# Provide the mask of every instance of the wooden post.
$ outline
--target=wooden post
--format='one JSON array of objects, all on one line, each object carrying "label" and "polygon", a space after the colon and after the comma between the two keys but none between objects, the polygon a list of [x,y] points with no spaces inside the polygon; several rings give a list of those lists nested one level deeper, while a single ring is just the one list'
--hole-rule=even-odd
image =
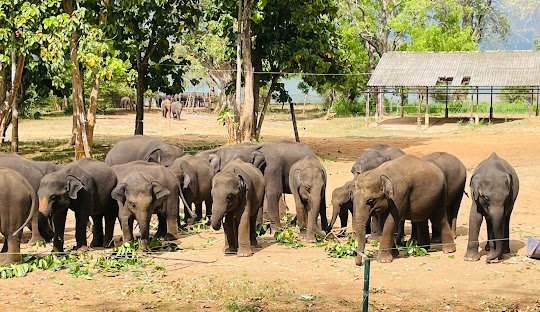
[{"label": "wooden post", "polygon": [[428,127],[429,127],[429,87],[426,87],[426,97],[425,114],[425,126]]},{"label": "wooden post", "polygon": [[370,104],[370,90],[371,89],[367,88],[366,93],[365,114],[365,123],[366,127],[368,127],[369,121],[369,114],[370,108],[369,110]]},{"label": "wooden post", "polygon": [[377,86],[374,96],[376,106],[375,111],[375,118],[377,124],[379,122],[380,114],[380,102],[379,89]]},{"label": "wooden post", "polygon": [[493,87],[491,87],[490,90],[490,103],[489,120],[491,121],[492,118],[493,120]]},{"label": "wooden post", "polygon": [[539,99],[540,91],[540,87],[537,87],[536,104],[536,114],[534,115],[539,116],[540,111],[539,110]]},{"label": "wooden post", "polygon": [[446,91],[445,108],[445,118],[448,118],[448,113],[449,113],[448,109],[449,95],[449,90],[448,81],[446,81]]},{"label": "wooden post", "polygon": [[479,122],[478,110],[479,108],[479,88],[477,85],[476,90],[476,109],[474,117],[475,119],[475,124],[478,124]]},{"label": "wooden post", "polygon": [[403,87],[401,87],[400,90],[400,117],[404,118],[404,96]]},{"label": "wooden post", "polygon": [[532,117],[533,113],[533,108],[534,94],[534,90],[531,86],[531,99],[529,105],[529,117]]},{"label": "wooden post", "polygon": [[473,114],[474,98],[474,94],[471,94],[470,107],[470,114],[469,123],[473,123],[474,121]]},{"label": "wooden post", "polygon": [[297,126],[295,115],[294,105],[292,101],[289,102],[290,106],[291,116],[292,120],[294,133],[296,142],[300,142]]},{"label": "wooden post", "polygon": [[421,96],[420,89],[418,89],[418,95],[417,112],[417,130],[421,130]]}]

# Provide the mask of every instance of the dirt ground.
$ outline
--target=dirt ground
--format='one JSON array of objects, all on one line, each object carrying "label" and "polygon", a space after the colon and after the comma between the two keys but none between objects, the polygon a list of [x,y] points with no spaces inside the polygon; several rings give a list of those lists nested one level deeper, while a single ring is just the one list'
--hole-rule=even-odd
[{"label": "dirt ground", "polygon": [[[352,163],[363,150],[375,143],[384,142],[403,148],[406,153],[421,156],[437,151],[446,151],[459,157],[465,165],[470,176],[476,165],[494,151],[514,165],[520,180],[520,190],[511,221],[511,252],[501,264],[485,264],[485,253],[480,261],[472,263],[462,260],[466,248],[470,199],[464,197],[458,219],[457,252],[450,256],[437,250],[424,257],[406,257],[402,254],[390,264],[371,263],[370,310],[378,311],[540,311],[540,262],[525,257],[525,240],[530,234],[540,238],[539,184],[540,164],[537,159],[540,154],[540,119],[536,118],[483,126],[469,126],[463,123],[439,122],[432,117],[433,125],[419,132],[410,120],[393,120],[366,127],[362,118],[311,119],[299,115],[299,131],[302,142],[311,146],[320,157],[328,173],[327,200],[327,215],[331,214],[331,191],[352,178],[350,171]],[[154,261],[165,267],[164,271],[152,269],[134,270],[113,275],[99,274],[89,280],[72,277],[65,272],[35,271],[22,278],[2,280],[0,311],[34,310],[133,311],[147,310],[202,311],[348,311],[361,309],[364,267],[355,267],[353,259],[334,259],[327,256],[323,248],[312,245],[296,249],[277,245],[268,233],[260,239],[261,246],[251,258],[240,258],[222,255],[222,234],[209,229],[197,234],[187,235],[180,240],[182,251],[156,255]],[[199,111],[185,114],[180,122],[162,119],[155,110],[145,117],[145,133],[159,137],[185,147],[226,142],[226,130],[216,120],[216,116]],[[20,139],[24,141],[69,138],[70,117],[46,118],[42,120],[22,122]],[[99,116],[95,139],[110,142],[132,133],[134,118],[133,114]],[[293,138],[291,123],[286,114],[271,114],[264,123],[263,140]],[[67,227],[67,246],[73,245],[73,219]],[[480,233],[480,240],[487,239],[484,227]],[[287,196],[288,206],[294,209],[291,197]],[[115,235],[122,235],[118,228]]]}]

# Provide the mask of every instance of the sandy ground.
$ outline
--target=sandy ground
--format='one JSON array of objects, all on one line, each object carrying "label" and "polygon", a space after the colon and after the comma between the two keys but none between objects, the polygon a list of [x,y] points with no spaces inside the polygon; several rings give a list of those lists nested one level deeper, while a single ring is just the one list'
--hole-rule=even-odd
[{"label": "sandy ground", "polygon": [[[419,132],[409,120],[391,120],[365,128],[363,118],[306,119],[300,117],[299,126],[301,141],[311,146],[320,157],[328,173],[327,200],[329,216],[331,212],[330,199],[332,190],[353,178],[350,169],[353,161],[366,148],[375,143],[383,142],[402,147],[406,153],[421,156],[437,151],[449,152],[459,157],[465,165],[470,176],[476,165],[494,151],[511,163],[519,175],[521,187],[511,221],[511,254],[506,256],[504,263],[487,265],[484,255],[480,261],[472,263],[463,261],[466,246],[470,198],[463,198],[458,220],[457,252],[450,256],[437,250],[424,257],[400,257],[390,264],[372,262],[370,303],[372,311],[540,311],[540,262],[526,258],[524,245],[527,235],[540,236],[539,185],[540,165],[537,159],[540,154],[539,134],[540,120],[536,118],[485,126],[469,126],[465,124],[433,121],[434,125]],[[326,255],[323,248],[313,245],[297,249],[276,245],[271,235],[262,236],[260,249],[250,258],[225,257],[222,253],[222,232],[206,230],[200,233],[183,237],[180,242],[184,250],[156,256],[155,262],[164,266],[165,270],[135,270],[110,276],[105,274],[97,275],[91,280],[72,277],[65,272],[33,272],[23,278],[2,280],[0,311],[31,310],[49,310],[136,311],[143,310],[208,311],[235,310],[231,303],[245,303],[244,311],[348,311],[361,309],[363,267],[355,267],[353,259],[332,259]],[[148,113],[145,120],[145,134],[161,137],[182,146],[222,143],[226,140],[226,129],[217,123],[215,116],[200,111],[184,115],[180,122],[162,119],[157,112]],[[70,118],[63,117],[36,121],[24,121],[21,126],[21,141],[69,138]],[[100,116],[96,130],[97,140],[114,142],[120,137],[130,135],[134,118],[132,114]],[[288,115],[276,114],[267,119],[263,132],[264,140],[293,137]],[[73,244],[73,228],[68,225],[68,246]],[[480,233],[480,240],[487,239],[484,227]],[[287,196],[288,207],[294,207],[291,197]],[[211,238],[218,238],[212,243],[208,243]]]}]

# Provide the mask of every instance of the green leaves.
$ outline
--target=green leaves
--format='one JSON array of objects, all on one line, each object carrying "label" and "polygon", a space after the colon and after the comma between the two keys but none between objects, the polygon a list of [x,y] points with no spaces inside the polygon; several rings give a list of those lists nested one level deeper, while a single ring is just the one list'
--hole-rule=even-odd
[{"label": "green leaves", "polygon": [[405,241],[403,246],[398,247],[399,252],[400,251],[406,251],[407,255],[416,257],[417,256],[424,256],[428,255],[428,251],[425,248],[417,246],[417,242],[414,240],[408,240],[410,241]]},{"label": "green leaves", "polygon": [[284,227],[279,229],[275,232],[274,237],[279,245],[283,245],[294,248],[298,248],[305,247],[305,244],[301,243],[299,239],[299,231],[297,227]]},{"label": "green leaves", "polygon": [[343,243],[336,239],[326,244],[325,249],[326,253],[331,257],[336,258],[350,258],[356,255],[356,251],[358,244],[356,240],[350,235],[347,236],[347,241]]}]

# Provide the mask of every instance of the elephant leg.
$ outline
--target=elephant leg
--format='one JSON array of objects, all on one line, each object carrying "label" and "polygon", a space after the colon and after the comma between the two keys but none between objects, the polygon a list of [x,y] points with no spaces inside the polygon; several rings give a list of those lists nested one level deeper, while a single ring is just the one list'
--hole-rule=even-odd
[{"label": "elephant leg", "polygon": [[396,222],[393,215],[389,214],[386,218],[382,232],[378,258],[378,261],[384,263],[392,262],[394,257],[397,256],[397,251],[395,247],[394,240],[394,234],[396,230]]},{"label": "elephant leg", "polygon": [[488,219],[486,219],[486,225],[487,235],[488,239],[484,247],[484,251],[490,251],[495,248],[495,244],[494,240],[493,229],[492,221]]},{"label": "elephant leg", "polygon": [[64,238],[65,226],[67,214],[68,210],[64,210],[59,212],[54,215],[53,216],[54,231],[53,246],[53,251],[63,252],[64,250]]},{"label": "elephant leg", "polygon": [[348,219],[349,212],[348,209],[340,209],[339,215],[341,224],[341,228],[345,228],[347,227]]},{"label": "elephant leg", "polygon": [[251,223],[250,216],[250,208],[246,207],[239,220],[237,229],[238,245],[238,250],[237,255],[240,257],[248,257],[253,255],[251,247],[251,231],[250,227]]},{"label": "elephant leg", "polygon": [[[0,253],[6,253],[8,249],[7,239],[4,239],[4,242],[1,250]],[[6,237],[5,233],[4,236],[5,237]]]},{"label": "elephant leg", "polygon": [[[282,179],[280,175],[275,177],[271,174],[266,175],[266,176],[273,179],[274,183],[266,183],[266,195],[268,207],[268,214],[270,221],[272,230],[277,230],[281,225],[279,215],[279,200],[282,194],[283,190]],[[265,169],[268,170],[268,168]]]},{"label": "elephant leg", "polygon": [[120,217],[120,222],[122,230],[123,236],[123,242],[133,241],[134,240],[133,233],[133,228],[134,216],[130,215],[124,215]]},{"label": "elephant leg", "polygon": [[195,213],[196,215],[195,222],[199,222],[202,218],[202,202],[200,203],[195,203]]},{"label": "elephant leg", "polygon": [[103,247],[108,248],[113,247],[114,245],[114,238],[113,240],[114,232],[114,228],[116,221],[116,217],[117,219],[116,213],[108,213],[104,215],[105,221],[105,227],[104,231],[105,235],[104,236]]},{"label": "elephant leg", "polygon": [[429,249],[430,241],[429,229],[429,225],[428,220],[424,220],[426,221],[414,222],[413,221],[413,226],[417,227],[416,228],[417,236],[417,245],[425,247],[427,249]]},{"label": "elephant leg", "polygon": [[[434,228],[435,228],[441,232],[441,241],[443,246],[442,249],[444,253],[452,253],[456,251],[456,247],[454,243],[454,235],[448,223],[446,214],[446,210],[438,210],[430,220]],[[429,238],[429,227],[427,234]]]},{"label": "elephant leg", "polygon": [[471,209],[469,218],[468,241],[467,250],[464,259],[467,261],[478,261],[480,258],[480,254],[478,250],[479,246],[478,240],[479,236],[480,228],[483,221],[483,217],[477,210],[476,204],[473,199],[473,203]]},{"label": "elephant leg", "polygon": [[384,223],[380,214],[376,214],[371,217],[371,221],[370,225],[371,229],[371,233],[369,237],[369,240],[379,241],[381,238],[382,229],[381,225],[385,224]]},{"label": "elephant leg", "polygon": [[1,263],[0,259],[0,264],[2,264],[18,263],[22,262],[22,256],[20,252],[20,248],[21,234],[20,234],[15,237],[8,235],[8,238],[5,238],[6,242],[3,244],[7,244],[7,255],[5,255],[3,263]]},{"label": "elephant leg", "polygon": [[[36,212],[32,218],[31,223],[31,227],[32,235],[30,241],[27,243],[30,245],[34,245],[37,243],[43,243],[46,241],[45,240],[40,233],[39,229],[40,217],[41,213],[37,212]],[[41,217],[42,221],[42,224],[47,223],[46,221],[47,219],[43,216]],[[42,227],[43,230],[46,230],[43,226]]]},{"label": "elephant leg", "polygon": [[167,240],[176,240],[180,238],[179,230],[177,224],[177,216],[179,215],[179,211],[177,198],[173,199],[174,198],[169,198],[165,205],[165,209],[164,213],[166,214],[167,233],[164,238]]},{"label": "elephant leg", "polygon": [[205,218],[206,220],[205,225],[209,226],[211,224],[212,208],[213,201],[212,198],[210,198],[205,201],[206,214]]},{"label": "elephant leg", "polygon": [[506,239],[502,242],[503,244],[503,254],[506,253],[510,253],[509,234],[510,215],[509,213],[508,216],[505,217],[504,226],[504,234],[503,238]]},{"label": "elephant leg", "polygon": [[224,253],[227,254],[236,254],[238,250],[237,243],[237,241],[234,234],[235,232],[234,225],[234,221],[232,216],[228,216],[226,215],[223,222],[223,226],[225,235],[225,242]]},{"label": "elephant leg", "polygon": [[250,217],[250,243],[252,247],[258,247],[257,236],[256,232],[257,220],[257,215],[254,215]]},{"label": "elephant leg", "polygon": [[325,188],[323,188],[321,196],[319,211],[321,218],[321,229],[325,232],[328,227],[328,221],[326,213],[326,192]]},{"label": "elephant leg", "polygon": [[[75,233],[76,243],[75,250],[83,249],[81,250],[87,249],[87,245],[86,232],[89,216],[87,212],[81,207],[75,212]],[[94,219],[99,223],[94,225],[94,234],[96,234],[96,227],[99,227],[99,230],[101,230],[101,238],[99,234],[95,235],[98,236],[97,239],[102,239],[102,222],[101,218]]]},{"label": "elephant leg", "polygon": [[99,214],[99,215],[92,216],[93,224],[93,238],[90,245],[92,247],[103,247],[104,243],[103,226],[103,219],[104,215],[103,214]]},{"label": "elephant leg", "polygon": [[167,232],[167,224],[166,215],[160,211],[160,212],[157,213],[158,222],[158,226],[157,230],[155,234],[155,237],[157,237],[161,238],[165,236]]}]

